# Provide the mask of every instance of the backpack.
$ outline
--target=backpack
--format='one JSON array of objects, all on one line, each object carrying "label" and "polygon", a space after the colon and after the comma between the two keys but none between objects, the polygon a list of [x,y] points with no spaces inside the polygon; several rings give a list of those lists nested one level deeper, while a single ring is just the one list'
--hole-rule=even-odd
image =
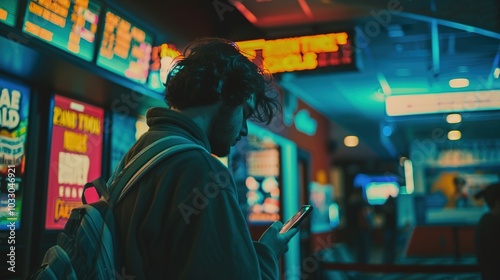
[{"label": "backpack", "polygon": [[[107,184],[101,177],[86,184],[82,198],[84,205],[73,209],[64,229],[58,236],[56,245],[49,248],[45,254],[41,266],[27,278],[39,280],[84,279],[112,279],[124,277],[120,262],[120,252],[118,245],[113,209],[141,177],[157,163],[174,154],[190,149],[203,148],[182,137],[176,136],[168,136],[151,144],[134,156],[123,169],[124,156]],[[100,198],[97,202],[87,203],[85,193],[94,188]]]}]

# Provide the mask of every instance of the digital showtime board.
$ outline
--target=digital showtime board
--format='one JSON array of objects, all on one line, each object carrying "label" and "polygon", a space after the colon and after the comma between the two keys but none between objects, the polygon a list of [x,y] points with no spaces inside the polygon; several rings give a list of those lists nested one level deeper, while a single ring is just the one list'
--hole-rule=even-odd
[{"label": "digital showtime board", "polygon": [[98,66],[142,84],[146,83],[148,76],[152,51],[153,37],[152,35],[117,13],[108,9],[105,15],[103,32],[96,63]]},{"label": "digital showtime board", "polygon": [[355,68],[354,53],[352,42],[352,32],[338,32],[336,33],[331,33],[305,36],[275,39],[273,40],[260,39],[236,42],[241,51],[255,63],[273,73],[294,72],[321,69],[341,69]]},{"label": "digital showtime board", "polygon": [[10,26],[15,26],[18,8],[20,3],[20,0],[3,0],[1,1],[0,2],[0,23],[4,23]]},{"label": "digital showtime board", "polygon": [[75,55],[85,60],[90,61],[93,59],[95,46],[97,28],[99,20],[99,15],[101,7],[98,3],[87,0],[28,0],[23,27],[24,32],[42,40],[51,45]]}]

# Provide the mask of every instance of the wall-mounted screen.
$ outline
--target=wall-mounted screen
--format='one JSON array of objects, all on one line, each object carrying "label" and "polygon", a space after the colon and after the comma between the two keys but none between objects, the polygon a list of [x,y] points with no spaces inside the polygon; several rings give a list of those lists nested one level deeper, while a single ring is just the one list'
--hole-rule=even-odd
[{"label": "wall-mounted screen", "polygon": [[19,5],[20,4],[20,0],[4,0],[0,1],[0,22],[4,23],[10,26],[15,26],[16,19]]},{"label": "wall-mounted screen", "polygon": [[370,205],[383,205],[387,200],[390,197],[388,196],[397,197],[399,194],[400,185],[396,182],[370,182],[365,187],[365,193],[367,201]]},{"label": "wall-mounted screen", "polygon": [[359,187],[363,189],[363,194],[369,204],[374,205],[380,205],[384,204],[389,196],[396,197],[399,195],[400,184],[398,183],[401,181],[399,177],[395,175],[391,174],[378,174],[372,175],[360,173],[354,177],[353,183],[355,187]]},{"label": "wall-mounted screen", "polygon": [[246,138],[242,139],[233,149],[230,155],[230,165],[237,187],[239,194],[240,204],[249,224],[270,223],[280,219],[281,202],[280,201],[281,192],[280,151],[279,146],[269,139],[264,139],[251,134]]},{"label": "wall-mounted screen", "polygon": [[139,138],[143,134],[149,129],[144,118],[142,117],[134,117],[117,113],[113,113],[112,118],[111,147],[110,165],[110,169],[112,173],[118,165],[121,159],[132,146]]},{"label": "wall-mounted screen", "polygon": [[313,207],[313,211],[311,214],[311,232],[316,233],[327,232],[339,225],[339,212],[338,205],[332,201],[332,193],[333,185],[324,185],[317,182],[310,182],[309,189],[309,202]]},{"label": "wall-mounted screen", "polygon": [[102,39],[97,58],[97,65],[117,74],[128,78],[134,81],[144,84],[147,80],[152,50],[153,37],[152,34],[147,32],[130,21],[119,15],[115,11],[106,10]]},{"label": "wall-mounted screen", "polygon": [[428,168],[425,170],[427,191],[429,195],[427,202],[429,208],[442,208],[455,209],[459,208],[463,209],[470,208],[483,207],[483,201],[474,199],[474,195],[483,189],[488,185],[500,181],[500,173],[497,165],[495,166],[488,166],[482,167],[478,166],[470,167],[444,168]]},{"label": "wall-mounted screen", "polygon": [[56,1],[46,0],[28,0],[23,27],[23,31],[29,34],[45,41],[54,46],[71,53],[90,62],[93,58],[94,52],[95,37],[99,20],[99,16],[101,5],[90,0],[60,0]]},{"label": "wall-mounted screen", "polygon": [[26,178],[25,173],[26,141],[28,128],[29,106],[29,87],[0,78],[0,230],[8,230],[19,229],[21,222],[21,213],[23,203],[22,199],[25,192],[24,187]]},{"label": "wall-mounted screen", "polygon": [[443,224],[458,223],[473,224],[477,224],[481,216],[487,209],[483,199],[475,199],[474,195],[483,189],[488,185],[500,181],[499,165],[491,164],[493,165],[482,166],[478,165],[457,167],[429,167],[424,170],[426,192],[423,196],[421,203],[425,206],[424,219],[426,223]]},{"label": "wall-mounted screen", "polygon": [[45,229],[55,230],[64,228],[72,209],[82,205],[81,198],[84,184],[101,176],[103,129],[104,110],[100,108],[64,97],[55,94],[52,119],[52,135],[51,133],[49,180],[48,184]]},{"label": "wall-mounted screen", "polygon": [[260,39],[236,42],[239,47],[254,63],[267,69],[272,73],[295,72],[319,69],[355,69],[355,55],[352,38],[353,31],[342,31],[344,32],[331,33],[296,37],[282,38],[271,40]]}]

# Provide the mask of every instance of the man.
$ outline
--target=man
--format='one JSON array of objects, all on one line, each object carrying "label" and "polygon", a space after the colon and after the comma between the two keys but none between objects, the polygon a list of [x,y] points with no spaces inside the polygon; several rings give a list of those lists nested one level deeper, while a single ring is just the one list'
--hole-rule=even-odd
[{"label": "man", "polygon": [[489,185],[482,191],[475,195],[476,198],[484,197],[484,201],[485,201],[489,211],[482,216],[476,230],[476,245],[477,259],[480,269],[481,275],[483,280],[493,280],[500,279],[500,183],[495,183],[490,185]]},{"label": "man", "polygon": [[397,214],[397,207],[396,198],[391,195],[389,195],[385,203],[381,206],[381,210],[383,219],[383,230],[384,248],[383,259],[384,263],[389,264],[393,264],[396,258],[397,241],[398,237]]},{"label": "man", "polygon": [[[194,149],[173,156],[153,167],[115,208],[115,212],[126,274],[142,279],[279,279],[278,259],[286,252],[288,241],[297,233],[296,228],[284,234],[278,233],[282,226],[278,220],[264,233],[258,242],[252,242],[245,219],[239,208],[235,185],[227,168],[216,158],[201,149]],[[161,138],[172,135],[180,136],[202,146],[211,153],[220,156],[226,156],[236,142],[247,135],[247,118],[253,118],[258,121],[270,123],[279,105],[276,99],[269,96],[270,77],[239,52],[234,43],[221,39],[198,40],[187,47],[182,58],[175,65],[168,76],[166,86],[166,101],[170,108],[152,108],[147,113],[148,132],[143,135],[125,156],[127,162],[149,144]]]}]

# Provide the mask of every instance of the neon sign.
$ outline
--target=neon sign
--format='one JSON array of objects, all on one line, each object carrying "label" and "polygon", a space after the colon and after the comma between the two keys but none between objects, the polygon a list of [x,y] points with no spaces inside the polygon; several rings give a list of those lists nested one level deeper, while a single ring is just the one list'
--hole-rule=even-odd
[{"label": "neon sign", "polygon": [[150,70],[150,78],[148,83],[149,87],[153,89],[163,93],[165,89],[166,78],[168,73],[173,65],[174,61],[177,57],[181,56],[181,53],[176,49],[175,45],[171,44],[164,43],[159,46],[154,46],[152,49],[151,61]]},{"label": "neon sign", "polygon": [[334,66],[350,65],[354,64],[352,45],[350,35],[346,32],[333,33],[270,40],[260,39],[237,42],[236,43],[246,56],[259,66],[262,66],[272,73],[289,72],[309,70]]}]

